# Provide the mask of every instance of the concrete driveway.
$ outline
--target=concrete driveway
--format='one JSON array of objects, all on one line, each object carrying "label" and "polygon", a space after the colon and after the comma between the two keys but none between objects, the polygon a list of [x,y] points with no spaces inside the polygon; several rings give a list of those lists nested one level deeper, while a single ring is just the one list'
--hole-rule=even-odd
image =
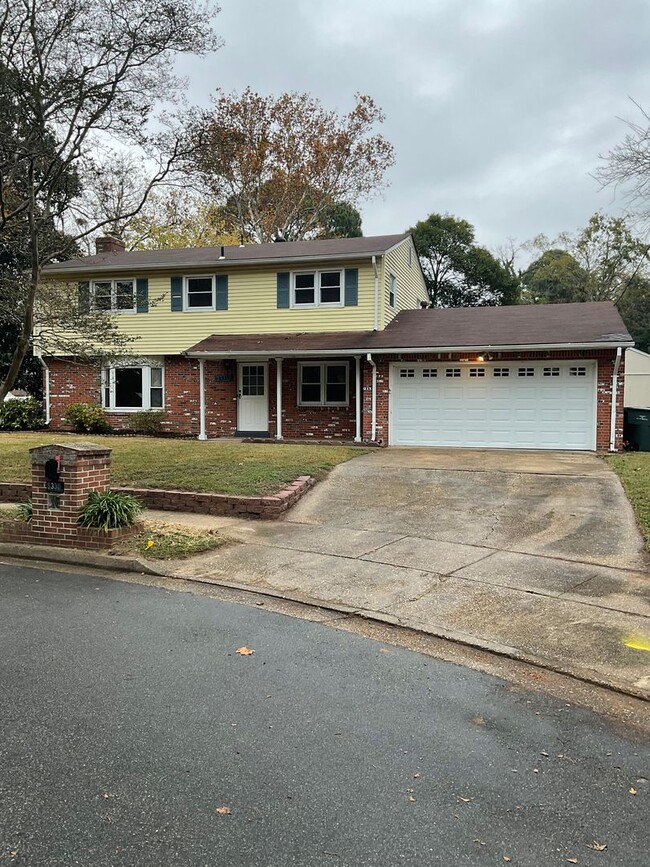
[{"label": "concrete driveway", "polygon": [[584,674],[615,682],[624,669],[626,684],[642,691],[650,686],[649,654],[625,645],[630,635],[649,635],[650,587],[643,544],[631,509],[618,480],[601,459],[592,454],[395,448],[376,451],[341,465],[301,501],[282,523],[231,522],[225,532],[242,543],[176,566],[180,577],[218,578],[375,613],[408,626],[483,642]]}]

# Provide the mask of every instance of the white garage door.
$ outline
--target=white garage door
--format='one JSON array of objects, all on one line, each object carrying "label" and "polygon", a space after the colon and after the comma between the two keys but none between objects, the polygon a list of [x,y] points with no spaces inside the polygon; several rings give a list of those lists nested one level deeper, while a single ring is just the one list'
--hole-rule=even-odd
[{"label": "white garage door", "polygon": [[401,363],[391,365],[390,410],[390,443],[396,445],[591,450],[596,448],[596,363],[587,361],[549,362],[506,362],[475,365],[452,362],[444,364],[417,364]]}]

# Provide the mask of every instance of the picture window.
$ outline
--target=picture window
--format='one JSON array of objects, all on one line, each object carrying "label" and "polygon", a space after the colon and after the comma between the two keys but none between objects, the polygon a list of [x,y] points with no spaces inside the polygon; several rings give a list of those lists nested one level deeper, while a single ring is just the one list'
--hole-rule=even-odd
[{"label": "picture window", "polygon": [[164,393],[163,368],[155,366],[119,365],[102,369],[102,405],[106,410],[125,411],[132,411],[156,409],[162,409],[164,404]]}]

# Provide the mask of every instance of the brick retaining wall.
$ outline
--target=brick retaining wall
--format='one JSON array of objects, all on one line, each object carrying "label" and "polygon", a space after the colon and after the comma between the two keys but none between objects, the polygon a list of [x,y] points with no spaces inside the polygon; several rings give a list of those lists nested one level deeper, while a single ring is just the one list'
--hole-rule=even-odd
[{"label": "brick retaining wall", "polygon": [[87,550],[104,550],[110,548],[117,542],[134,534],[143,528],[139,523],[131,527],[110,529],[106,532],[99,530],[80,527],[76,528],[74,536],[66,537],[58,533],[32,527],[29,522],[17,521],[5,521],[0,523],[0,543],[27,544],[32,545],[36,544]]},{"label": "brick retaining wall", "polygon": [[[147,508],[169,511],[180,511],[216,515],[249,515],[269,519],[276,519],[290,508],[315,484],[315,480],[308,476],[301,476],[272,495],[259,497],[204,493],[175,490],[122,487],[113,489],[136,496]],[[27,483],[1,483],[0,488],[0,502],[15,503],[27,501],[31,494],[31,485]],[[2,541],[23,541],[14,538],[10,539],[6,538]]]}]

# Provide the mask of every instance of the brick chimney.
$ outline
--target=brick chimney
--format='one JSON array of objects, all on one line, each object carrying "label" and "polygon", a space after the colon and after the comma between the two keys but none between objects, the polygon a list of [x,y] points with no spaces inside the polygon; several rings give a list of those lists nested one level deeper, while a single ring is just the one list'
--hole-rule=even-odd
[{"label": "brick chimney", "polygon": [[125,252],[125,242],[117,237],[108,236],[97,237],[96,242],[96,254],[112,254]]}]

